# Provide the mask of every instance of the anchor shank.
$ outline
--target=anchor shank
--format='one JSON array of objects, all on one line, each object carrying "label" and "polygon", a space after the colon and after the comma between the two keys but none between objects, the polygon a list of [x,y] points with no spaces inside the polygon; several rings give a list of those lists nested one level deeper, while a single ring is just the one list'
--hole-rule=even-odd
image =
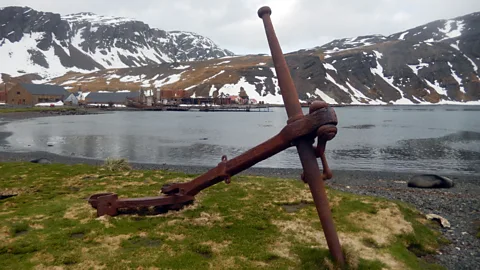
[{"label": "anchor shank", "polygon": [[[306,139],[297,141],[297,149],[304,172],[306,181],[309,185],[316,208],[322,225],[329,249],[335,261],[340,265],[344,265],[344,257],[335,227],[333,221],[324,184],[324,180],[319,168],[314,149]],[[292,79],[284,56],[277,38],[270,18],[271,10],[269,7],[263,7],[258,10],[258,15],[263,21],[267,38],[282,94],[289,121],[294,122],[303,117],[303,115],[295,86]]]}]

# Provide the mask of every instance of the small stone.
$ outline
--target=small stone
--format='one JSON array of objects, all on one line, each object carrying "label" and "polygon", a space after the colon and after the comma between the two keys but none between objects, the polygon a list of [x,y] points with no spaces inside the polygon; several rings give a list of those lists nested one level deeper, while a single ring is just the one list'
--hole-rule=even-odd
[{"label": "small stone", "polygon": [[461,249],[458,247],[456,247],[454,248],[460,251]]},{"label": "small stone", "polygon": [[350,189],[350,186],[346,186],[347,189]]},{"label": "small stone", "polygon": [[462,235],[467,235],[469,233],[465,232],[462,232]]}]

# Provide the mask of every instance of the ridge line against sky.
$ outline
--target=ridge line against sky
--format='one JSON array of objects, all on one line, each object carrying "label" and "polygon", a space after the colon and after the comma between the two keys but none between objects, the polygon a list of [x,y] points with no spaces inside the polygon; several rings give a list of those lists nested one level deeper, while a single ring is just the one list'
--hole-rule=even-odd
[{"label": "ridge line against sky", "polygon": [[255,13],[262,6],[267,5],[272,8],[272,20],[284,53],[322,45],[335,39],[374,34],[389,35],[440,19],[449,19],[480,11],[480,0],[364,0],[360,1],[352,0],[337,1],[333,0],[244,0],[240,1],[230,0],[118,0],[84,0],[80,1],[42,0],[0,0],[0,7],[13,6],[27,6],[39,11],[58,13],[62,15],[83,12],[92,12],[100,15],[125,17],[144,22],[151,27],[169,31],[179,30],[193,32],[208,37],[222,48],[227,49],[237,54],[252,54],[269,53],[268,46],[262,22]]}]

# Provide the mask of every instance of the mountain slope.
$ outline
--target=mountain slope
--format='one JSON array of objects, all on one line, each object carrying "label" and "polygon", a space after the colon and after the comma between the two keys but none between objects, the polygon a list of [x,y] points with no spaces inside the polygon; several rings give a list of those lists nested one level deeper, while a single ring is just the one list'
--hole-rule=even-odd
[{"label": "mountain slope", "polygon": [[[373,35],[336,40],[324,45],[287,54],[286,59],[301,100],[321,99],[334,104],[480,104],[480,81],[478,67],[480,63],[480,11],[448,20],[440,20],[387,36]],[[243,90],[253,99],[270,103],[283,103],[271,57],[258,55],[232,57],[226,56],[215,59],[177,63],[164,63],[138,67],[99,70],[88,74],[74,72],[52,79],[49,83],[60,84],[72,91],[125,90],[135,91],[141,89],[187,89],[192,96],[215,96],[221,93],[237,95]]]},{"label": "mountain slope", "polygon": [[[448,20],[443,20],[434,22],[388,36],[373,35],[336,40],[322,46],[287,54],[286,59],[301,100],[321,99],[333,104],[453,104],[480,103],[480,83],[478,67],[480,63],[480,13],[475,13]],[[106,90],[138,90],[142,88],[164,88],[187,89],[192,96],[215,96],[221,93],[236,95],[243,89],[252,98],[270,103],[282,103],[275,71],[270,56],[251,55],[177,64],[163,64],[145,67],[101,71],[90,74],[72,74],[55,79],[51,82],[61,84],[72,90],[82,89],[89,91]]]},{"label": "mountain slope", "polygon": [[27,7],[7,7],[0,10],[0,60],[2,64],[0,72],[15,76],[31,73],[36,73],[43,77],[49,78],[64,75],[67,71],[82,72],[88,72],[110,68],[137,67],[152,64],[212,59],[234,54],[230,51],[219,48],[214,42],[207,38],[190,32],[174,31],[170,32],[152,28],[142,22],[124,18],[101,16],[90,13],[81,13],[62,16],[58,14],[47,12],[40,12]]}]

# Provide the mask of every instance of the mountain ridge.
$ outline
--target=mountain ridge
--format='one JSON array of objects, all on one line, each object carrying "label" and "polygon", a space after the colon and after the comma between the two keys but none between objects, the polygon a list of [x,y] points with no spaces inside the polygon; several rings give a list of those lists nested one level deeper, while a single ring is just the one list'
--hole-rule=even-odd
[{"label": "mountain ridge", "polygon": [[[386,36],[378,35],[368,35],[334,40],[323,45],[287,53],[285,56],[301,100],[321,99],[334,104],[480,104],[480,82],[478,68],[480,64],[480,12],[476,12],[450,19],[438,20]],[[74,72],[52,79],[49,83],[64,85],[71,91],[126,90],[136,91],[142,88],[185,89],[193,96],[216,96],[222,94],[236,95],[244,90],[251,98],[273,104],[283,103],[271,57],[261,54],[255,55],[251,54],[242,56],[228,56],[184,62],[149,64],[145,66],[99,70],[86,74]]]},{"label": "mountain ridge", "polygon": [[[0,56],[5,66],[0,72],[15,76],[30,73],[37,73],[43,77],[51,77],[63,75],[68,71],[86,72],[110,68],[131,67],[168,62],[178,62],[196,60],[211,59],[234,54],[230,51],[219,48],[211,39],[192,32],[173,31],[169,32],[156,28],[152,28],[147,24],[138,20],[127,18],[97,15],[91,12],[76,13],[63,16],[57,13],[37,11],[29,7],[5,7],[0,10]],[[26,62],[30,65],[20,66],[17,62]]]}]

